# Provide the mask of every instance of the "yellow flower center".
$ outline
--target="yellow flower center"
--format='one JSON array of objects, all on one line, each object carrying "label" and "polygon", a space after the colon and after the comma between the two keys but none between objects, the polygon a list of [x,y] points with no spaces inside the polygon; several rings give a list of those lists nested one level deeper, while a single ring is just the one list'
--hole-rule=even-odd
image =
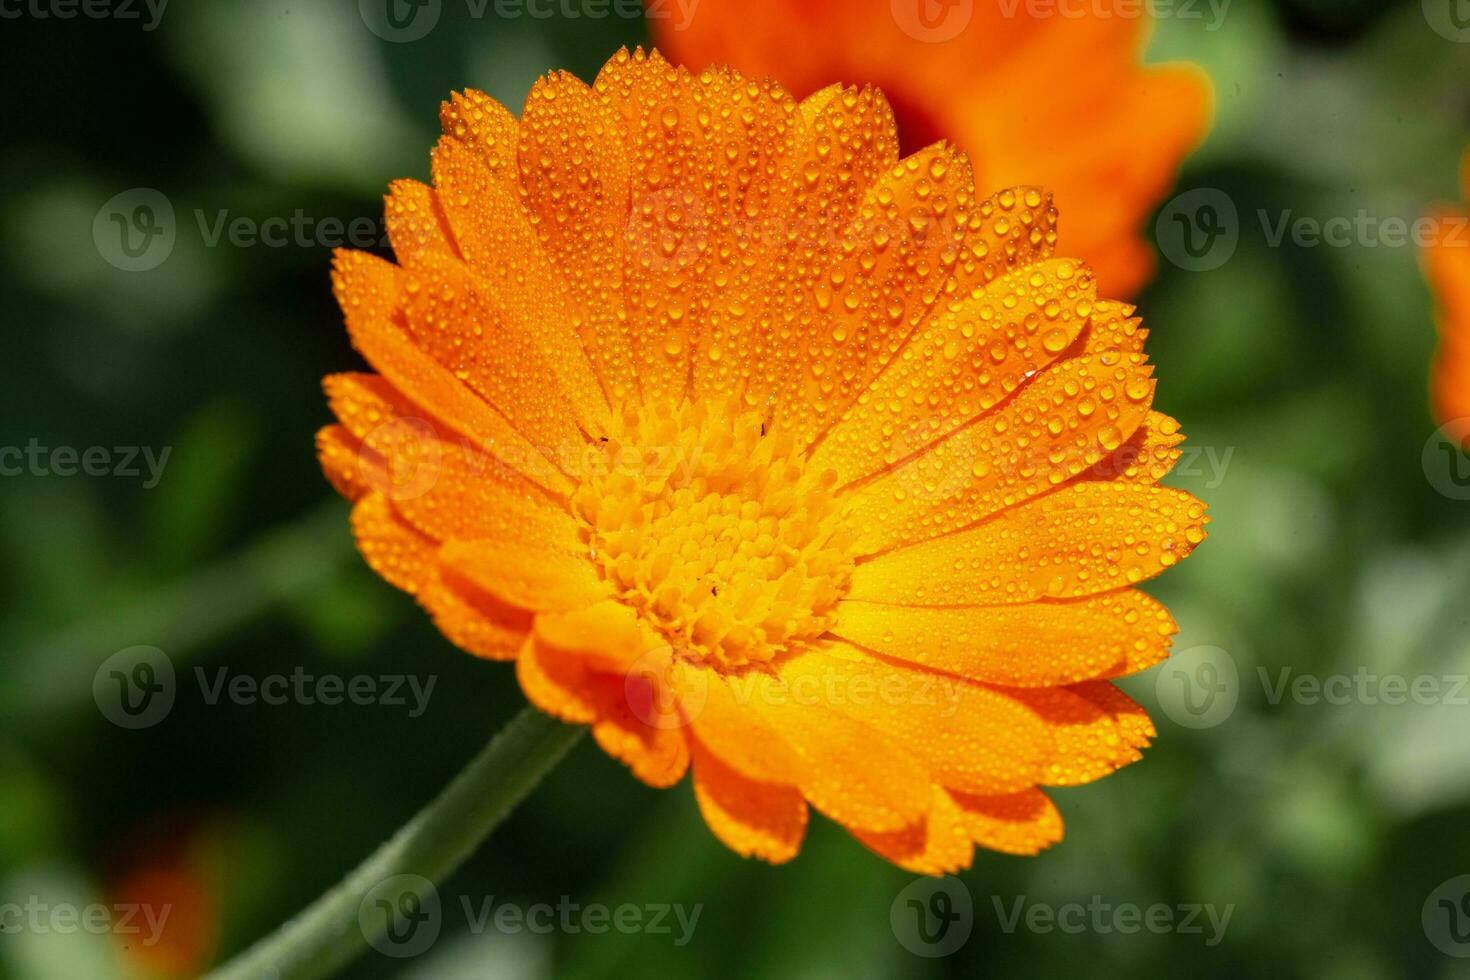
[{"label": "yellow flower center", "polygon": [[625,409],[616,435],[588,448],[574,505],[590,555],[621,601],[635,608],[680,653],[725,671],[768,661],[798,649],[827,630],[838,598],[847,590],[853,567],[842,505],[834,498],[835,472],[812,473],[790,433],[770,430],[757,412],[729,413],[687,402],[658,410]]}]

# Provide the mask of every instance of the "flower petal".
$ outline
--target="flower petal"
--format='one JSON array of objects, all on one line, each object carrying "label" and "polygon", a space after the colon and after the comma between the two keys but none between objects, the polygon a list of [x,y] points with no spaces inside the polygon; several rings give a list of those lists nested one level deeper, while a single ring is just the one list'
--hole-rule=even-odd
[{"label": "flower petal", "polygon": [[1110,681],[1091,681],[1068,686],[1069,691],[1088,700],[1112,716],[1126,742],[1132,747],[1141,748],[1148,747],[1158,732],[1146,711]]},{"label": "flower petal", "polygon": [[440,561],[503,602],[537,612],[563,612],[593,606],[609,596],[609,590],[586,559],[562,548],[534,546],[530,541],[485,540],[449,541],[439,551]]},{"label": "flower petal", "polygon": [[643,691],[647,685],[662,685],[665,672],[640,672],[637,676],[606,673],[596,670],[591,659],[573,651],[560,650],[532,634],[517,660],[517,677],[526,696],[542,710],[573,723],[592,724],[593,735],[602,749],[627,765],[638,778],[652,787],[666,787],[677,783],[689,766],[687,737],[682,727],[648,723],[656,717],[645,709],[647,704],[677,701],[677,691]]},{"label": "flower petal", "polygon": [[794,330],[794,358],[773,404],[773,423],[813,440],[836,421],[866,390],[941,300],[959,255],[969,211],[974,205],[974,187],[967,157],[943,142],[899,162],[871,187],[853,221],[812,260],[831,272],[804,295]]},{"label": "flower petal", "polygon": [[811,331],[822,322],[810,299],[821,289],[829,290],[842,254],[831,247],[854,220],[873,186],[896,166],[899,160],[891,110],[881,91],[834,85],[801,103],[802,127],[781,187],[783,209],[756,230],[767,249],[767,278],[756,290],[755,308],[748,317],[730,319],[718,340],[695,366],[695,390],[697,397],[743,388],[745,405],[766,405],[790,375],[801,370],[796,347],[789,342],[790,330]]},{"label": "flower petal", "polygon": [[538,80],[528,96],[521,118],[517,153],[523,200],[531,214],[539,242],[567,286],[568,314],[610,402],[616,405],[639,395],[623,310],[622,265],[628,206],[630,159],[625,150],[623,121],[611,104],[569,73],[553,72]]},{"label": "flower petal", "polygon": [[856,838],[876,853],[902,868],[916,874],[939,875],[953,872],[969,867],[973,859],[973,843],[967,820],[951,796],[939,786],[933,786],[931,806],[923,822],[899,832],[883,834],[853,832]]},{"label": "flower petal", "polygon": [[1125,590],[1074,600],[999,605],[924,608],[851,601],[840,603],[831,633],[854,644],[912,664],[952,673],[977,681],[1021,687],[1043,687],[1132,673],[1165,659],[1176,627],[1164,606],[1138,590]]},{"label": "flower petal", "polygon": [[435,419],[443,422],[534,482],[554,492],[568,493],[572,486],[529,441],[428,354],[418,348],[393,319],[398,296],[400,269],[384,261],[361,252],[337,251],[334,266],[334,285],[355,348],[413,402],[424,407]]},{"label": "flower petal", "polygon": [[845,827],[883,832],[900,830],[923,819],[929,804],[930,781],[922,765],[896,741],[872,727],[817,701],[798,703],[783,683],[764,674],[751,674],[745,696],[749,706],[783,737],[803,764],[800,787],[810,804]]},{"label": "flower petal", "polygon": [[[324,383],[332,408],[351,437],[344,436],[337,450],[339,470],[392,500],[398,512],[423,533],[436,540],[503,537],[573,547],[578,530],[561,502],[493,457],[476,450],[473,444],[420,413],[382,377],[368,374],[340,374],[327,377]],[[357,458],[353,462],[340,455],[350,448]]]},{"label": "flower petal", "polygon": [[457,252],[447,218],[432,188],[417,181],[403,179],[392,182],[385,203],[385,221],[395,256],[400,266],[411,268],[430,257],[456,258]]},{"label": "flower petal", "polygon": [[1074,261],[1063,259],[1020,268],[951,303],[921,326],[900,354],[827,436],[811,459],[813,468],[835,470],[841,485],[876,472],[921,451],[991,409],[1031,379],[1067,349],[1087,323],[1097,294],[1091,275]]},{"label": "flower petal", "polygon": [[448,101],[441,103],[440,120],[443,133],[468,147],[480,158],[489,174],[499,182],[509,186],[516,178],[516,152],[520,125],[508,109],[482,91],[467,88],[463,93],[453,93]]},{"label": "flower petal", "polygon": [[436,566],[419,590],[417,598],[430,615],[435,625],[452,644],[476,656],[494,660],[513,660],[522,648],[532,624],[532,615],[526,611],[503,603],[450,570]]},{"label": "flower petal", "polygon": [[1182,451],[1178,448],[1185,438],[1177,421],[1162,413],[1151,411],[1143,423],[1121,447],[1079,476],[1078,481],[1114,481],[1151,485],[1156,484],[1172,470],[1182,456]]},{"label": "flower petal", "polygon": [[364,475],[359,457],[361,443],[340,424],[332,424],[324,427],[317,432],[316,443],[318,458],[324,472],[339,494],[353,503],[373,491],[373,484],[368,476]]},{"label": "flower petal", "polygon": [[870,555],[902,543],[915,543],[968,526],[997,511],[1051,491],[1117,449],[1143,423],[1153,396],[1154,384],[1142,356],[1111,353],[1078,356],[1051,368],[997,410],[852,492],[850,516],[860,530],[857,551]]},{"label": "flower petal", "polygon": [[1011,854],[1034,855],[1063,839],[1063,821],[1053,802],[1039,789],[1029,789],[1018,793],[998,796],[985,796],[948,791],[961,812],[967,831],[973,841],[989,849]]},{"label": "flower petal", "polygon": [[[1039,715],[1006,694],[962,679],[880,659],[850,647],[834,646],[830,652],[808,652],[782,665],[780,673],[787,692],[802,711],[821,706],[860,722],[883,736],[919,762],[933,782],[981,793],[1006,793],[1039,783],[1040,766],[1052,755],[1053,738]],[[875,830],[896,830],[900,827],[870,827]],[[929,805],[926,793],[923,807],[926,813]]]},{"label": "flower petal", "polygon": [[686,665],[682,668],[691,673],[684,688],[697,692],[698,700],[691,699],[689,715],[694,733],[709,752],[718,757],[731,770],[748,779],[765,783],[795,785],[801,782],[805,764],[777,728],[753,708],[749,699],[758,692],[743,681],[736,681],[736,687],[714,670],[704,666]]},{"label": "flower petal", "polygon": [[433,562],[433,542],[417,533],[394,513],[391,505],[382,495],[370,494],[357,502],[352,511],[351,521],[358,549],[371,569],[387,581],[405,592],[417,593],[422,582],[429,576]]},{"label": "flower petal", "polygon": [[1046,598],[1078,598],[1129,586],[1154,577],[1187,556],[1205,536],[1204,505],[1183,491],[1128,483],[1083,482],[1007,511],[973,528],[878,556],[855,570],[848,595],[849,599],[916,606],[984,605],[1031,602]]},{"label": "flower petal", "polygon": [[426,256],[403,276],[404,314],[412,340],[510,421],[516,429],[566,472],[565,460],[574,458],[587,441],[577,428],[577,416],[543,348],[517,325],[510,324],[486,285],[475,279],[463,263],[448,257]]},{"label": "flower petal", "polygon": [[1093,782],[1141,758],[1141,753],[1130,732],[1108,711],[1091,699],[1084,697],[1065,687],[1050,688],[1006,689],[1006,695],[1025,705],[1044,720],[1052,736],[1052,752],[1044,768],[1040,783],[1051,786],[1074,786]]},{"label": "flower petal", "polygon": [[497,179],[479,154],[462,142],[446,137],[434,149],[432,168],[436,193],[460,252],[477,282],[481,305],[493,311],[508,330],[518,331],[525,343],[541,351],[560,388],[575,409],[578,423],[590,434],[604,434],[610,421],[607,400],[574,327],[565,283],[541,247],[530,217],[519,200],[518,190]]},{"label": "flower petal", "polygon": [[759,782],[746,777],[727,766],[697,741],[692,750],[695,795],[700,811],[711,830],[728,847],[743,856],[754,856],[773,863],[783,863],[796,856],[803,840],[808,818],[808,809],[801,792],[793,787]]},{"label": "flower petal", "polygon": [[605,600],[594,605],[565,612],[543,613],[535,617],[535,632],[540,641],[564,651],[581,653],[598,670],[616,674],[626,674],[650,647],[645,640],[636,615],[632,608],[613,600]]},{"label": "flower petal", "polygon": [[657,52],[629,54],[624,50],[603,68],[594,87],[618,109],[624,119],[624,151],[631,161],[656,160],[656,165],[632,167],[623,272],[625,307],[637,372],[645,400],[678,400],[691,392],[696,356],[718,378],[725,373],[709,363],[727,352],[758,301],[769,254],[754,219],[784,211],[776,202],[802,120],[793,100],[776,85],[754,85],[730,71],[713,67],[696,75],[668,64]]}]

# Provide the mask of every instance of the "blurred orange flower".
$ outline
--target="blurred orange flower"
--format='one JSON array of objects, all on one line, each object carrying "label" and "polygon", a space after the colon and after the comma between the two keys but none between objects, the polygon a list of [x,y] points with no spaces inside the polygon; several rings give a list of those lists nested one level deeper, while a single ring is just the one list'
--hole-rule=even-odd
[{"label": "blurred orange flower", "polygon": [[1024,0],[702,0],[689,17],[649,16],[659,45],[676,61],[693,67],[723,63],[753,76],[771,76],[801,98],[835,81],[878,86],[894,108],[905,153],[946,137],[972,156],[977,187],[985,191],[1021,184],[1039,184],[1052,190],[1064,215],[1059,250],[1088,261],[1108,295],[1132,296],[1152,277],[1156,259],[1141,231],[1148,215],[1172,186],[1181,160],[1204,138],[1210,115],[1210,87],[1204,74],[1192,65],[1141,67],[1139,57],[1151,24],[1146,5],[1120,3],[1110,16],[1101,16],[1096,5],[1034,4]]},{"label": "blurred orange flower", "polygon": [[225,852],[220,840],[222,824],[215,818],[190,815],[157,820],[127,840],[126,858],[112,890],[115,906],[133,909],[125,929],[119,929],[116,938],[128,975],[160,980],[200,976],[217,949],[220,913],[220,899],[216,885]]},{"label": "blurred orange flower", "polygon": [[[1426,274],[1436,297],[1440,345],[1432,365],[1430,383],[1432,408],[1439,425],[1450,427],[1450,435],[1470,449],[1470,215],[1462,208],[1446,207],[1439,212],[1435,238],[1424,252]],[[1462,162],[1462,184],[1466,198],[1470,201],[1470,152]]]},{"label": "blurred orange flower", "polygon": [[1161,661],[1176,630],[1166,610],[1134,587],[1186,556],[1205,535],[1202,504],[1156,483],[1180,455],[1178,424],[1151,409],[1154,384],[1132,308],[1102,299],[1086,266],[1054,255],[1056,214],[1046,193],[1025,187],[977,198],[968,157],[943,142],[901,160],[890,106],[874,89],[830,87],[799,103],[778,86],[719,68],[692,74],[653,55],[623,50],[590,86],[559,73],[536,84],[519,119],[478,91],[445,103],[431,186],[400,180],[386,201],[396,265],[362,253],[339,253],[334,283],[354,345],[379,373],[329,376],[325,386],[338,419],[317,440],[326,474],[350,500],[360,551],[384,578],[415,595],[450,640],[481,657],[515,660],[522,690],[542,710],[590,727],[600,745],[651,786],[673,785],[692,767],[695,796],[711,829],[735,851],[781,862],[798,852],[811,805],[895,864],[928,873],[967,866],[974,846],[1031,854],[1061,838],[1061,817],[1039,787],[1089,783],[1136,759],[1154,732],[1146,714],[1108,681]]}]

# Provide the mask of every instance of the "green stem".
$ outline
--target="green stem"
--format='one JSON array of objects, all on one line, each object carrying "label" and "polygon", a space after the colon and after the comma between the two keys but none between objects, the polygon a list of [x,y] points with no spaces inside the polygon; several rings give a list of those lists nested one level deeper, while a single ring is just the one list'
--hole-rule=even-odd
[{"label": "green stem", "polygon": [[[457,868],[573,746],[586,728],[567,726],[528,706],[471,761],[449,786],[343,880],[297,916],[211,974],[212,980],[302,980],[326,976],[350,962],[370,943],[389,942],[389,919],[393,908],[418,910],[423,894],[407,895],[403,883],[439,882]],[[389,882],[397,876],[415,876]]]}]

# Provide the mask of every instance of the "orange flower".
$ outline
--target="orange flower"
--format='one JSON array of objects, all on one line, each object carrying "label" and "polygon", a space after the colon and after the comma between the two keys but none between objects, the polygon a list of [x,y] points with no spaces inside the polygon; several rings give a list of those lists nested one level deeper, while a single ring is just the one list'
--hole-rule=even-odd
[{"label": "orange flower", "polygon": [[973,156],[979,188],[1037,184],[1051,188],[1067,221],[1059,249],[1089,261],[1108,295],[1132,296],[1152,277],[1156,258],[1141,232],[1147,216],[1174,183],[1179,162],[1204,138],[1210,113],[1210,89],[1204,74],[1192,66],[1141,67],[1138,57],[1150,25],[1142,7],[1132,17],[1125,3],[1109,17],[1087,4],[1070,13],[1053,3],[1047,16],[1030,15],[1027,0],[988,2],[960,0],[702,0],[692,17],[650,17],[660,46],[677,61],[689,65],[728,64],[750,75],[774,77],[800,98],[836,80],[881,87],[896,112],[903,151],[912,152],[945,137]]},{"label": "orange flower", "polygon": [[354,506],[357,542],[372,568],[419,599],[451,641],[484,658],[515,659],[521,688],[542,710],[591,727],[599,744],[652,786],[674,785],[689,769],[708,826],[735,851],[781,862],[797,853],[811,804],[898,865],[930,873],[968,865],[974,845],[1031,854],[1061,838],[1061,818],[1038,786],[1084,784],[1136,759],[1154,731],[1144,712],[1107,681],[1161,661],[1175,629],[1162,606],[1132,587],[1186,556],[1203,537],[1203,505],[1156,483],[1179,456],[1177,423],[1151,410],[1154,385],[1130,307],[1100,299],[1087,267],[1054,255],[1056,214],[1046,194],[1026,187],[977,198],[967,157],[943,143],[900,161],[894,120],[881,92],[831,86],[799,104],[778,86],[714,68],[695,76],[653,54],[621,51],[589,87],[563,73],[539,81],[518,120],[483,94],[469,91],[444,105],[431,187],[400,180],[386,201],[396,265],[361,253],[339,253],[334,282],[354,344],[379,373],[329,376],[325,385],[340,422],[318,436],[323,467]]},{"label": "orange flower", "polygon": [[[1424,259],[1427,276],[1437,299],[1440,345],[1432,366],[1430,383],[1433,413],[1440,425],[1449,427],[1449,434],[1470,449],[1470,217],[1463,209],[1445,208],[1437,215],[1438,225],[1434,240],[1425,251]],[[1466,197],[1470,200],[1470,153],[1462,162],[1462,183]]]},{"label": "orange flower", "polygon": [[160,980],[201,976],[217,946],[220,921],[219,865],[226,852],[221,845],[219,821],[189,816],[151,821],[145,830],[126,839],[126,860],[112,893],[115,907],[130,906],[136,910],[131,931],[119,930],[116,938],[127,976]]}]

